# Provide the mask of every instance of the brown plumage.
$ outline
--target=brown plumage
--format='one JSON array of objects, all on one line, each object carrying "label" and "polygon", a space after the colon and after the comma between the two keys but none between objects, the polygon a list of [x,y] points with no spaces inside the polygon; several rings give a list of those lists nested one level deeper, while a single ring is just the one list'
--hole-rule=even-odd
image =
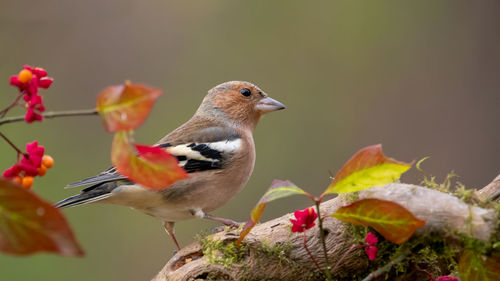
[{"label": "brown plumage", "polygon": [[255,148],[252,133],[263,114],[285,108],[283,104],[270,98],[258,87],[248,82],[233,81],[221,84],[210,90],[191,119],[160,140],[157,145],[164,147],[170,153],[178,158],[179,164],[189,173],[189,177],[176,183],[165,189],[158,191],[145,188],[126,179],[111,168],[96,176],[69,185],[68,187],[90,185],[79,194],[59,202],[58,206],[67,207],[96,202],[109,203],[128,206],[165,221],[165,228],[179,248],[173,232],[174,222],[197,217],[215,220],[228,225],[238,224],[231,220],[214,217],[206,213],[223,205],[240,191],[248,181],[254,167],[255,159]]}]

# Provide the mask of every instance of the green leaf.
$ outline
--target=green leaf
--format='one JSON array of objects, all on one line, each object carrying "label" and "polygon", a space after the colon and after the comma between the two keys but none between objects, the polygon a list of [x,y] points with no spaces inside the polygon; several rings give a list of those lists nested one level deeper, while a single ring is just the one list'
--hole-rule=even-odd
[{"label": "green leaf", "polygon": [[459,260],[459,274],[462,281],[492,281],[499,280],[500,272],[500,255],[493,255],[488,257],[476,252],[472,250],[466,249],[462,254]]},{"label": "green leaf", "polygon": [[340,220],[357,225],[368,226],[372,227],[386,239],[396,244],[400,244],[406,241],[412,236],[416,229],[425,226],[425,221],[417,218],[404,207],[394,202],[377,199],[361,199],[347,206],[339,208],[332,216]]},{"label": "green leaf", "polygon": [[132,84],[127,81],[124,85],[112,86],[107,88],[100,93],[97,99],[97,110],[102,118],[107,131],[111,132],[132,130],[140,126],[145,120],[149,114],[152,107],[155,101],[162,93],[162,91],[139,84]]},{"label": "green leaf", "polygon": [[118,172],[133,181],[142,185],[142,186],[157,190],[166,188],[177,181],[188,177],[186,171],[178,165],[177,158],[171,155],[163,149],[159,147],[154,147],[138,145],[134,145],[140,155],[138,157],[136,153],[127,132],[117,132],[114,137],[111,154],[112,162]]},{"label": "green leaf", "polygon": [[58,208],[49,203],[44,201],[31,191],[14,184],[7,180],[0,178],[0,251],[8,254],[19,255],[23,255],[32,254],[38,252],[51,252],[67,256],[83,256],[84,252],[78,243],[71,229],[66,220]]},{"label": "green leaf", "polygon": [[261,217],[264,211],[265,207],[267,203],[275,200],[297,194],[302,194],[313,198],[310,194],[298,187],[290,181],[274,180],[269,188],[256,205],[252,210],[250,214],[250,218],[245,225],[241,233],[239,238],[235,244],[239,246],[245,237],[257,223]]},{"label": "green leaf", "polygon": [[402,173],[406,172],[411,167],[413,163],[406,163],[397,161],[391,158],[385,157],[382,152],[382,146],[379,144],[363,148],[354,155],[346,163],[337,174],[330,185],[322,196],[331,193],[343,193],[359,191],[365,189],[375,186],[381,186],[392,182],[398,179]]}]

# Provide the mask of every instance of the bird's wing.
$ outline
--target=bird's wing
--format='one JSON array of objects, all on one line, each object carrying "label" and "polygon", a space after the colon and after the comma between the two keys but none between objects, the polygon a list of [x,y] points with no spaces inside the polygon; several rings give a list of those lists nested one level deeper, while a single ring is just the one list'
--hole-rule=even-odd
[{"label": "bird's wing", "polygon": [[230,161],[232,155],[241,147],[242,143],[241,135],[234,128],[224,127],[219,127],[215,126],[196,131],[190,134],[185,134],[180,138],[171,138],[167,136],[164,144],[159,144],[160,146],[165,147],[167,152],[177,157],[180,166],[184,168],[189,173],[205,171],[206,170],[221,169],[225,163]]},{"label": "bird's wing", "polygon": [[[172,138],[166,137],[163,142],[155,145],[165,148],[167,152],[176,157],[179,162],[179,166],[183,167],[188,173],[198,172],[216,169],[220,169],[241,146],[241,136],[232,128],[215,126],[206,128],[189,134],[185,134],[180,138]],[[66,188],[69,188],[88,185],[93,185],[87,188],[82,191],[93,189],[101,184],[110,182],[125,181],[126,177],[118,173],[115,167],[111,167],[98,175],[75,182],[67,185]]]}]

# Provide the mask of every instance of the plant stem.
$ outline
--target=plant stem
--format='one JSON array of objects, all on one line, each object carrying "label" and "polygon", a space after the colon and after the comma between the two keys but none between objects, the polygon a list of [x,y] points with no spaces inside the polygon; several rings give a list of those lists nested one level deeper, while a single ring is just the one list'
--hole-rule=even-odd
[{"label": "plant stem", "polygon": [[22,92],[18,94],[18,95],[12,103],[8,106],[2,110],[0,112],[0,118],[2,118],[6,115],[8,111],[18,104],[19,101],[24,94],[24,92]]},{"label": "plant stem", "polygon": [[303,234],[304,234],[303,236],[304,240],[303,238],[304,247],[306,251],[316,266],[319,271],[321,272],[322,270],[316,259],[314,257],[308,248],[306,242],[307,242],[306,237],[306,231],[304,230]]},{"label": "plant stem", "polygon": [[315,200],[315,204],[318,216],[319,226],[320,236],[324,254],[326,268],[325,269],[325,273],[328,281],[332,280],[331,269],[329,263],[327,250],[326,245],[324,232],[322,220],[319,205],[320,207],[320,200]]},{"label": "plant stem", "polygon": [[395,265],[399,263],[404,260],[407,256],[407,253],[403,253],[393,260],[388,263],[382,267],[371,273],[361,281],[370,281],[377,277],[378,277],[387,272]]},{"label": "plant stem", "polygon": [[[83,110],[73,110],[63,111],[51,112],[47,112],[43,114],[44,118],[49,118],[47,119],[61,117],[79,116],[92,115],[96,115],[99,113],[94,109],[87,109]],[[0,125],[16,122],[24,121],[25,116],[16,116],[12,117],[4,118],[0,119]]]},{"label": "plant stem", "polygon": [[4,134],[0,132],[0,137],[1,137],[18,153],[18,155],[19,157],[19,154],[24,155],[24,152],[20,150],[17,146],[10,141],[11,140],[7,138]]}]

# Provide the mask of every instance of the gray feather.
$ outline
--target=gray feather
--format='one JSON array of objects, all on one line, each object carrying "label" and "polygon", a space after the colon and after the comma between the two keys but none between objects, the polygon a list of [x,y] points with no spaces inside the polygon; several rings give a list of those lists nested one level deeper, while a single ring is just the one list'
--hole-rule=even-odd
[{"label": "gray feather", "polygon": [[55,204],[56,207],[62,208],[76,206],[90,203],[102,200],[110,196],[110,192],[114,189],[120,185],[124,184],[124,181],[114,181],[116,182],[100,183],[83,189],[81,193],[70,197],[63,200]]},{"label": "gray feather", "polygon": [[103,183],[126,179],[126,177],[118,173],[114,167],[109,168],[103,172],[95,176],[87,178],[84,179],[73,183],[68,184],[65,188],[70,188],[88,185],[93,185]]}]

